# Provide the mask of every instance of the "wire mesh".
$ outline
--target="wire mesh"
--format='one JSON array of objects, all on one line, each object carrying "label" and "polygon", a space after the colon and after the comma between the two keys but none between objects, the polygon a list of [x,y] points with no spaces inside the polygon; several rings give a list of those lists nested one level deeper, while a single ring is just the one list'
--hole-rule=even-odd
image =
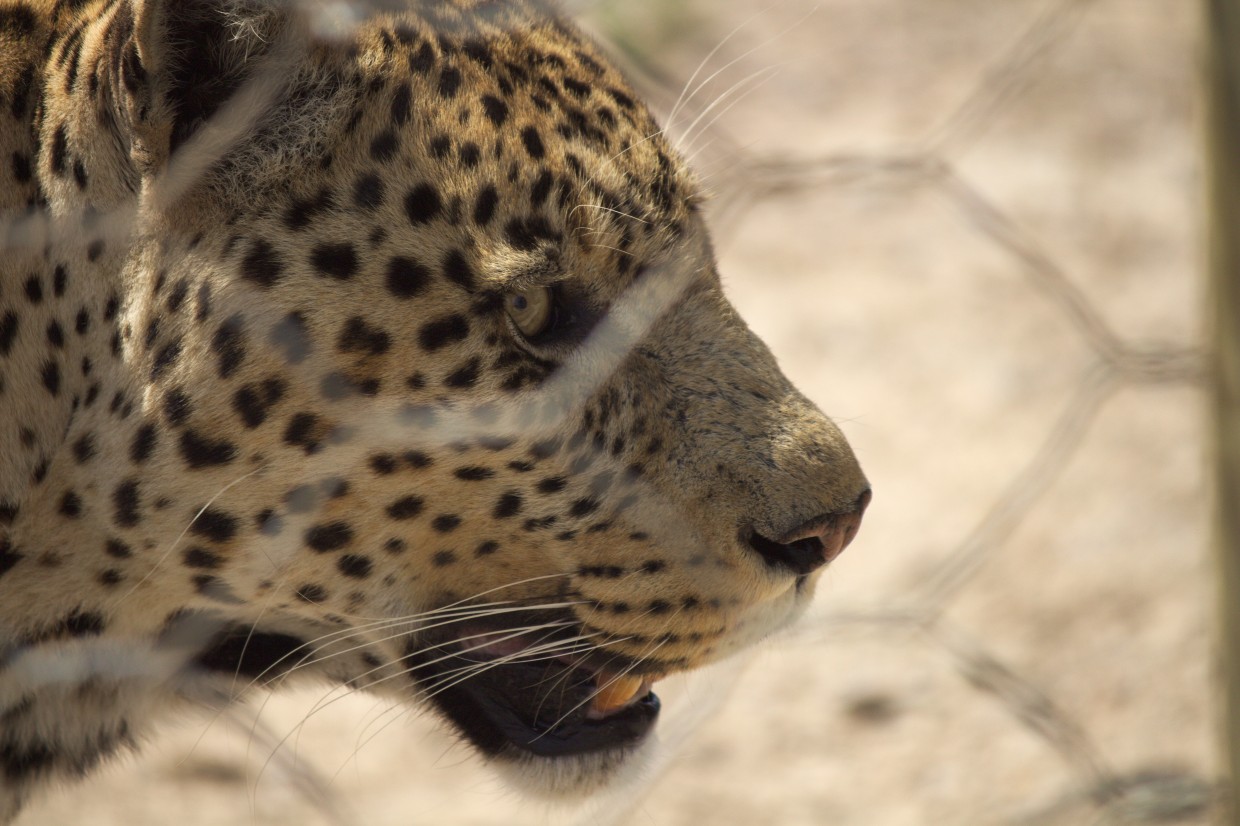
[{"label": "wire mesh", "polygon": [[[1201,362],[1194,302],[1191,219],[1167,228],[1131,220],[1124,197],[1193,206],[1192,106],[1163,104],[1189,95],[1194,18],[1182,2],[1069,0],[991,5],[965,2],[710,3],[579,3],[570,4],[608,40],[696,163],[712,196],[711,220],[735,297],[812,397],[840,420],[867,464],[867,444],[879,457],[871,480],[911,513],[884,532],[878,505],[853,553],[889,561],[840,566],[815,610],[754,679],[736,662],[683,689],[683,723],[665,739],[689,742],[623,795],[563,816],[579,822],[694,822],[705,814],[720,823],[1204,823],[1218,811],[1206,692],[1204,535],[1196,530],[1201,484],[1193,457]],[[1030,148],[1018,131],[1041,119],[1086,131],[1113,114],[1103,98],[1069,117],[1047,104],[1013,124],[1007,119],[1050,77],[1105,76],[1121,96],[1134,93],[1113,77],[1135,59],[1151,69],[1130,84],[1156,101],[1122,124],[1150,131],[1168,147],[1130,146],[1121,159],[1133,189],[1118,187],[1100,202],[1120,217],[1100,228],[1122,240],[1149,233],[1169,249],[1161,276],[1124,281],[1122,253],[1089,259],[1048,229],[1079,222],[1091,196],[1059,193],[1033,221],[992,174]],[[285,768],[292,794],[326,822],[408,822],[373,785],[397,780],[389,765],[355,783],[310,777],[301,747]],[[1116,548],[1134,535],[1130,524],[1098,542],[1108,552],[1084,561],[1086,583],[1057,600],[1035,592],[1072,579],[1072,553],[1036,555],[1050,507],[1064,510],[1078,535],[1097,505],[1105,530],[1120,511],[1148,537],[1128,551],[1156,563],[1136,563]],[[912,367],[892,362],[912,343],[892,325],[937,312],[955,302],[982,316],[980,332],[951,343],[919,342]],[[195,763],[177,751],[174,772],[148,762],[130,782],[192,785],[215,770],[225,782],[202,793],[210,808],[251,780],[230,763]],[[465,814],[445,801],[418,806],[418,820],[511,823],[520,805],[464,776],[450,794],[479,794],[482,813]],[[1075,145],[1019,162],[1056,166],[1042,191],[1090,185],[1088,152]],[[230,722],[286,760],[301,711]],[[1098,484],[1083,501],[1071,473],[1085,458],[1146,476],[1116,488]],[[104,809],[124,779],[108,776],[58,808],[32,810],[23,822],[48,822],[92,798]],[[925,456],[905,454],[900,422],[919,432],[956,411],[964,423],[938,437],[922,433]],[[909,107],[890,99],[877,116],[860,99],[888,67]],[[838,92],[840,110],[816,127],[816,83],[837,88],[860,76],[863,93]],[[1100,620],[1108,635],[1076,645],[1072,632],[1123,603],[1124,621]],[[962,398],[951,382],[972,376],[1016,384]],[[345,752],[357,762],[376,715],[368,706]],[[1043,634],[1061,636],[1067,659],[1037,660]],[[254,822],[284,823],[286,798],[252,811]],[[947,364],[921,388],[917,371],[940,350]],[[852,295],[862,276],[889,284],[864,301]],[[1100,727],[1090,716],[1111,701],[1126,710]],[[1164,639],[1128,649],[1117,628]],[[1040,627],[1015,629],[999,620],[1009,599],[1015,615]],[[861,325],[891,345],[845,340]],[[420,782],[437,786],[452,770],[435,763]],[[961,44],[974,48],[970,59],[934,61]],[[327,4],[324,19],[351,18],[347,4]],[[1125,315],[1131,291],[1155,306]],[[945,409],[911,409],[938,390]],[[789,231],[803,252],[781,260]],[[931,512],[949,500],[958,509],[935,521]],[[349,803],[321,792],[339,781]],[[1020,357],[991,359],[1016,341]],[[1095,593],[1103,570],[1117,583]],[[923,37],[936,48],[900,50]],[[844,731],[864,744],[827,739]],[[822,134],[843,121],[843,139]]]}]

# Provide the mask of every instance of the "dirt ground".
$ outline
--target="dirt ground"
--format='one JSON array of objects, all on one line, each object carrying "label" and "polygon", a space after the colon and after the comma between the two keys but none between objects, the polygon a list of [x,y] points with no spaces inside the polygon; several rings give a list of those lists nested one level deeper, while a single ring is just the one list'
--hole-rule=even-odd
[{"label": "dirt ground", "polygon": [[573,5],[620,52],[665,114],[698,67],[706,80],[673,124],[710,188],[721,269],[732,298],[803,390],[842,425],[873,481],[876,496],[860,537],[829,573],[813,611],[797,630],[750,656],[665,685],[661,761],[631,784],[578,810],[522,801],[427,720],[359,696],[307,689],[219,719],[185,719],[137,756],[28,811],[19,824],[449,824],[462,826],[535,823],[889,826],[1008,824],[1208,823],[1216,807],[1209,625],[1214,595],[1206,528],[1202,388],[1196,377],[1201,308],[1196,7],[1185,0],[822,0],[579,1]]}]

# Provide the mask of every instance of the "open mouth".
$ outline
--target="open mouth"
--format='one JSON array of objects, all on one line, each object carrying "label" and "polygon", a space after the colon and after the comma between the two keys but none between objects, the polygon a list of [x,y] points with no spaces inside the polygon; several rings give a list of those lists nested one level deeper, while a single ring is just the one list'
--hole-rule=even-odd
[{"label": "open mouth", "polygon": [[405,663],[431,703],[479,750],[492,757],[512,750],[552,758],[636,748],[654,728],[661,702],[650,689],[657,676],[630,660],[613,656],[566,654],[547,631],[527,630],[517,632],[468,624],[449,638],[431,645],[422,644],[405,656]]}]

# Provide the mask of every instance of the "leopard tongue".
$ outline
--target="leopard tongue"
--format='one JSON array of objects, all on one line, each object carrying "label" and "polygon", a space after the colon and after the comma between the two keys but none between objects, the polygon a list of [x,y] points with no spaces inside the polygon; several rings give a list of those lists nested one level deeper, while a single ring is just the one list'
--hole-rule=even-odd
[{"label": "leopard tongue", "polygon": [[600,671],[596,676],[597,689],[588,713],[591,718],[598,719],[627,707],[646,694],[654,678],[646,676],[615,675]]}]

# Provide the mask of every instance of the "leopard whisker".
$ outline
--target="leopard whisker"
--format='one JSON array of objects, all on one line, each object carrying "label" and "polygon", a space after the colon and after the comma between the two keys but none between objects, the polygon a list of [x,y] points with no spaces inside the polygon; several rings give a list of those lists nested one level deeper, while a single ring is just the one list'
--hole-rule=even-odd
[{"label": "leopard whisker", "polygon": [[733,106],[753,91],[777,75],[782,65],[764,67],[747,76],[731,86],[721,94],[692,121],[681,138],[686,152],[690,150],[693,142],[696,138],[695,131],[700,123],[719,105],[735,94],[735,98],[701,129],[704,131],[712,126]]},{"label": "leopard whisker", "polygon": [[[673,124],[682,104],[687,104],[714,75],[704,81],[690,93],[690,88],[699,75],[719,51],[735,36],[754,21],[768,12],[773,4],[768,4],[766,7],[747,18],[738,25],[710,50],[684,84],[677,99],[671,108],[667,117],[667,123],[669,127]],[[729,64],[722,69],[729,68]]]}]

